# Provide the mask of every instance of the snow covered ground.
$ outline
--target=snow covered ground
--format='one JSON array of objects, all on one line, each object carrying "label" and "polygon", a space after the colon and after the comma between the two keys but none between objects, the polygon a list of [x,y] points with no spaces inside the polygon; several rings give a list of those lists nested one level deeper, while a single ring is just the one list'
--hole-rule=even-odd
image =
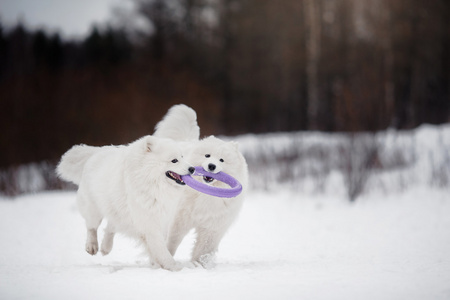
[{"label": "snow covered ground", "polygon": [[[0,198],[0,299],[193,299],[316,299],[450,299],[450,202],[448,191],[418,187],[399,194],[384,195],[375,193],[363,196],[352,204],[343,196],[301,194],[292,192],[265,192],[251,191],[239,219],[222,242],[216,266],[213,270],[185,269],[174,273],[159,269],[151,269],[146,264],[146,259],[130,239],[118,236],[111,255],[90,257],[84,250],[85,231],[83,221],[75,207],[75,192],[49,192],[20,196],[13,200]],[[183,243],[175,258],[187,262],[193,239],[190,235]]]},{"label": "snow covered ground", "polygon": [[[387,131],[374,134],[349,135],[308,132],[236,136],[249,164],[251,188],[240,217],[223,240],[218,255],[217,266],[212,270],[186,268],[175,273],[149,267],[145,256],[132,240],[118,235],[111,255],[104,257],[100,255],[92,257],[84,251],[85,235],[84,222],[76,209],[74,192],[41,192],[46,189],[61,187],[54,174],[54,166],[46,162],[21,166],[15,169],[0,171],[0,191],[4,194],[25,194],[12,199],[0,195],[0,299],[178,299],[182,298],[211,299],[419,299],[450,299],[450,124],[438,126],[425,125],[411,131]],[[193,242],[193,234],[184,241],[175,258],[187,263]],[[355,188],[357,197],[350,197]]]}]

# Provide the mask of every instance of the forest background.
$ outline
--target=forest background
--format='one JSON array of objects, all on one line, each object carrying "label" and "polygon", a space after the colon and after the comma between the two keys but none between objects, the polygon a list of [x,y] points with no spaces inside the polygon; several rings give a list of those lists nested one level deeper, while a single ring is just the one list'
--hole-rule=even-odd
[{"label": "forest background", "polygon": [[216,0],[134,0],[136,15],[148,21],[149,31],[108,24],[93,26],[88,36],[80,39],[68,39],[55,32],[29,29],[21,22],[12,27],[0,26],[0,168],[5,170],[26,163],[44,161],[55,163],[64,151],[74,144],[82,143],[98,145],[127,143],[143,135],[152,133],[155,124],[172,104],[185,103],[197,111],[202,135],[217,134],[229,135],[286,131],[375,132],[389,128],[410,129],[425,123],[438,124],[450,122],[450,2],[443,0]]}]

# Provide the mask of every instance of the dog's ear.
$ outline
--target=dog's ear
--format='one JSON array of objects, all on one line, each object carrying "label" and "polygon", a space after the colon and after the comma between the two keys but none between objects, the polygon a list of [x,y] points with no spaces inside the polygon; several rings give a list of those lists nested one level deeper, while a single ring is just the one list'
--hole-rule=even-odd
[{"label": "dog's ear", "polygon": [[156,138],[152,136],[147,136],[145,139],[145,151],[148,152],[152,152],[152,150],[156,143]]},{"label": "dog's ear", "polygon": [[231,144],[229,145],[232,145],[235,150],[239,150],[239,146],[238,142],[232,141],[228,142]]}]

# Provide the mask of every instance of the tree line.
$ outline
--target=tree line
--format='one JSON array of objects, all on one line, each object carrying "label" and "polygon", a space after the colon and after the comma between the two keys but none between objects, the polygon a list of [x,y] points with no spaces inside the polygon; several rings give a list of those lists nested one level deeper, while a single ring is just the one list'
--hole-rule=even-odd
[{"label": "tree line", "polygon": [[[214,113],[216,104],[214,92],[204,84],[185,67],[172,68],[164,62],[153,59],[151,47],[146,45],[136,46],[122,30],[110,28],[93,28],[90,34],[81,41],[64,40],[57,34],[49,34],[40,30],[32,31],[19,24],[10,31],[0,30],[0,129],[0,167],[45,160],[55,161],[73,144],[82,143],[98,145],[127,143],[143,135],[152,133],[155,124],[172,104],[185,103],[192,106],[204,107],[205,111]],[[207,123],[210,116],[204,113],[205,117],[200,121]],[[209,103],[202,104],[203,99],[210,99]],[[207,126],[203,131],[208,133]]]},{"label": "tree line", "polygon": [[[248,131],[257,132],[288,130],[373,131],[388,128],[411,128],[423,123],[440,123],[449,121],[450,101],[450,59],[450,2],[443,0],[422,1],[418,0],[284,0],[280,1],[260,0],[230,0],[226,1],[186,0],[178,1],[185,13],[181,18],[174,14],[160,12],[156,31],[165,52],[170,52],[170,45],[174,43],[173,32],[177,32],[184,38],[177,48],[181,53],[174,54],[214,80],[226,110],[224,121],[227,130],[234,132]],[[170,11],[171,7],[164,0],[140,1],[150,20],[157,11]],[[215,12],[216,21],[204,16],[205,12]]]},{"label": "tree line", "polygon": [[197,110],[203,134],[232,134],[255,132],[310,130],[333,131],[375,131],[387,128],[411,128],[424,123],[444,123],[450,120],[450,2],[443,0],[281,0],[134,0],[138,13],[152,24],[152,32],[131,36],[129,31],[115,27],[93,27],[89,35],[81,40],[67,40],[58,35],[39,30],[30,30],[20,24],[8,30],[0,26],[0,155],[0,166],[56,158],[74,143],[86,143],[95,145],[124,143],[153,131],[153,126],[172,104],[185,103]]}]

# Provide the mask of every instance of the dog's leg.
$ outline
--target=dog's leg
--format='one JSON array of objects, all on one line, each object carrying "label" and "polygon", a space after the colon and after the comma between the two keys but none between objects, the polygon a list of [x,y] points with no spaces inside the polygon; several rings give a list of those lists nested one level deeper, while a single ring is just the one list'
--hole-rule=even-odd
[{"label": "dog's leg", "polygon": [[86,245],[86,250],[89,254],[93,255],[97,254],[98,250],[98,245],[97,230],[101,223],[102,219],[100,216],[98,218],[86,219],[87,234]]},{"label": "dog's leg", "polygon": [[224,231],[213,231],[209,229],[205,228],[196,228],[197,233],[197,237],[195,245],[193,250],[192,255],[191,261],[199,264],[208,269],[214,267],[214,263],[215,253],[217,252],[219,244],[225,233]]},{"label": "dog's leg", "polygon": [[164,269],[172,271],[180,271],[184,266],[180,263],[175,261],[173,257],[168,250],[166,246],[165,240],[162,234],[155,232],[151,233],[153,234],[148,233],[145,235],[145,239],[144,241],[147,249],[152,259]]},{"label": "dog's leg", "polygon": [[167,247],[171,255],[174,256],[176,252],[176,251],[183,239],[192,227],[187,224],[184,220],[180,219],[179,220],[175,222],[170,230],[167,245]]},{"label": "dog's leg", "polygon": [[101,252],[103,256],[108,255],[111,251],[112,250],[115,233],[115,229],[114,228],[111,224],[109,221],[106,227],[104,235],[101,246]]},{"label": "dog's leg", "polygon": [[98,246],[97,233],[97,229],[88,229],[87,231],[86,250],[89,254],[94,255],[98,252]]},{"label": "dog's leg", "polygon": [[84,217],[87,230],[87,236],[85,249],[89,254],[94,255],[98,252],[98,247],[97,230],[102,221],[102,216],[99,211],[96,205],[91,202],[86,198],[81,195],[80,190],[77,195],[77,202],[81,215]]}]

